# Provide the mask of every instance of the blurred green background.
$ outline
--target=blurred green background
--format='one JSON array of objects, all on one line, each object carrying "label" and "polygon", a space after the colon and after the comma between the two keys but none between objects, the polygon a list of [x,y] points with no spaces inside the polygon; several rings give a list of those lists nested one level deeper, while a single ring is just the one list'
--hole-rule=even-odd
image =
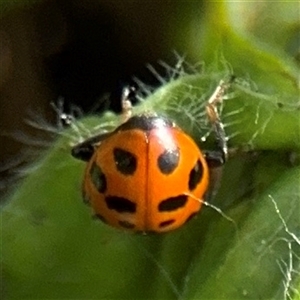
[{"label": "blurred green background", "polygon": [[[299,299],[300,233],[300,180],[299,157],[300,144],[299,51],[300,7],[298,2],[283,1],[279,2],[125,1],[1,1],[0,96],[1,191],[7,203],[2,207],[1,254],[1,288],[3,299]],[[168,114],[196,139],[201,133],[192,124],[191,129],[182,112],[187,111],[197,121],[197,110],[190,105],[191,101],[200,107],[221,78],[233,72],[241,81],[232,88],[233,100],[226,103],[222,112],[231,147],[251,147],[250,153],[240,153],[226,164],[219,192],[213,201],[234,223],[210,208],[204,208],[198,218],[177,231],[165,235],[151,236],[129,235],[93,221],[88,210],[81,203],[80,184],[84,165],[70,158],[68,137],[53,142],[53,135],[27,125],[25,119],[43,119],[55,125],[57,116],[50,105],[60,95],[64,97],[67,111],[75,103],[88,113],[97,102],[99,111],[107,106],[116,113],[120,109],[118,99],[120,87],[135,77],[155,87],[161,83],[145,66],[150,63],[166,79],[168,71],[156,62],[163,61],[173,66],[178,62],[172,50],[185,55],[192,66],[200,62],[199,73],[164,84],[138,110],[148,108]],[[85,118],[82,122],[89,129],[100,123],[117,122],[113,114],[102,117]],[[18,165],[33,159],[36,163],[18,172]],[[17,185],[18,177],[25,173],[30,173]]]}]

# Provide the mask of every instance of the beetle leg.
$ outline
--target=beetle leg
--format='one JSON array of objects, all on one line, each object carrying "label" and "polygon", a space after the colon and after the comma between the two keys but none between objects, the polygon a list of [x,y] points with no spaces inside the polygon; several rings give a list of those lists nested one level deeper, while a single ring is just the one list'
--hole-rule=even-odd
[{"label": "beetle leg", "polygon": [[94,136],[72,147],[71,151],[71,155],[75,158],[85,161],[89,161],[94,153],[95,149],[98,147],[101,142],[112,134],[111,132],[107,132],[109,133],[105,133]]},{"label": "beetle leg", "polygon": [[205,154],[207,162],[210,167],[216,167],[220,166],[224,164],[228,158],[228,152],[227,139],[223,124],[220,118],[217,107],[221,102],[222,104],[224,95],[229,87],[231,83],[234,79],[233,75],[230,80],[226,82],[222,80],[212,95],[209,99],[206,107],[206,111],[207,115],[212,127],[215,136],[216,146],[216,150],[212,151],[207,151]]}]

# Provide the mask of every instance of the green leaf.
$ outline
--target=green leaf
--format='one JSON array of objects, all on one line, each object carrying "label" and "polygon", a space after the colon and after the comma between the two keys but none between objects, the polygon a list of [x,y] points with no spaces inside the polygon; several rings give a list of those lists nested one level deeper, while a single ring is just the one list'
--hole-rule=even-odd
[{"label": "green leaf", "polygon": [[[92,219],[90,209],[82,205],[81,190],[84,164],[70,156],[70,135],[79,141],[78,133],[94,132],[112,128],[120,122],[119,118],[111,113],[100,117],[92,116],[79,121],[40,158],[34,166],[27,170],[28,175],[11,196],[2,210],[1,253],[2,260],[3,294],[7,299],[213,299],[299,299],[300,231],[299,217],[300,205],[300,169],[297,163],[300,148],[299,71],[298,66],[288,54],[280,48],[272,49],[262,42],[267,34],[257,37],[258,25],[249,33],[246,29],[238,30],[231,11],[233,4],[220,2],[207,4],[207,14],[202,22],[203,28],[199,40],[194,38],[190,51],[195,54],[200,48],[205,61],[212,62],[198,74],[182,76],[165,84],[135,109],[135,113],[151,110],[168,116],[194,138],[203,149],[213,147],[211,136],[205,144],[200,141],[209,129],[205,115],[205,103],[219,82],[234,73],[238,78],[230,89],[222,110],[222,117],[229,140],[230,147],[249,151],[240,151],[225,164],[218,194],[202,209],[197,218],[176,231],[160,235],[135,235],[116,230]],[[278,23],[271,25],[283,32],[282,18],[278,18]],[[270,41],[271,46],[276,48],[276,41]]]},{"label": "green leaf", "polygon": [[[257,197],[250,213],[246,215],[242,223],[238,223],[239,228],[235,236],[231,234],[226,235],[231,239],[230,250],[223,240],[215,237],[223,237],[226,226],[225,220],[221,219],[210,228],[209,240],[205,242],[207,249],[200,253],[190,274],[190,283],[191,289],[186,299],[241,299],[245,298],[250,299],[288,299],[287,293],[291,293],[290,289],[285,290],[285,286],[293,287],[295,278],[293,274],[299,267],[300,244],[299,233],[300,228],[299,219],[300,202],[299,189],[300,168],[284,172],[264,193]],[[217,264],[207,260],[206,254],[211,249],[220,249],[217,258],[219,262],[209,273],[203,274],[203,264],[208,268],[207,264]],[[201,287],[197,286],[199,279],[204,281]],[[240,206],[246,206],[243,202]],[[235,210],[243,208],[235,208]]]}]

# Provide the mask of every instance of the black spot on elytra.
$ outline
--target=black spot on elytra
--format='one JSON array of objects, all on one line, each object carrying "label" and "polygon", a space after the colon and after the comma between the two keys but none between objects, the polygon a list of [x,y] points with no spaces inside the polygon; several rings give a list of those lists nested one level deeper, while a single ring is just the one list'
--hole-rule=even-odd
[{"label": "black spot on elytra", "polygon": [[136,226],[135,225],[127,221],[121,221],[117,222],[120,223],[118,224],[124,228],[128,229],[132,229]]},{"label": "black spot on elytra", "polygon": [[127,175],[132,175],[136,171],[137,165],[137,161],[136,156],[131,153],[127,151],[120,148],[116,148],[113,150],[114,160],[117,168],[122,174]]},{"label": "black spot on elytra", "polygon": [[136,203],[133,202],[127,199],[122,197],[112,196],[106,196],[105,199],[106,204],[109,209],[114,210],[120,213],[135,213],[136,211]]},{"label": "black spot on elytra", "polygon": [[201,160],[197,160],[196,164],[195,165],[190,172],[188,186],[189,186],[189,190],[192,191],[196,188],[199,183],[200,182],[203,175],[203,167],[200,161]]},{"label": "black spot on elytra", "polygon": [[185,195],[178,195],[180,196],[172,197],[171,197],[165,200],[161,201],[158,207],[158,210],[161,212],[169,211],[173,211],[178,209],[184,207],[187,201],[188,201],[188,197]]},{"label": "black spot on elytra", "polygon": [[93,163],[91,167],[90,172],[91,179],[94,185],[100,193],[104,193],[105,192],[107,187],[106,178],[105,174],[104,174],[99,166],[95,163]]},{"label": "black spot on elytra", "polygon": [[161,227],[166,227],[174,223],[176,221],[173,219],[169,219],[171,220],[164,221],[159,224],[159,227],[163,228]]},{"label": "black spot on elytra", "polygon": [[157,163],[160,170],[163,174],[170,174],[175,170],[178,165],[180,155],[178,147],[177,149],[168,149],[163,152],[158,158],[158,159]]}]

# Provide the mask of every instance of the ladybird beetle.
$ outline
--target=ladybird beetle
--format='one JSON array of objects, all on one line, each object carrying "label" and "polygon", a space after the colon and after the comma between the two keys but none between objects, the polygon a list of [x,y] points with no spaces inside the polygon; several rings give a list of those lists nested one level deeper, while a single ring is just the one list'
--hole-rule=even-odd
[{"label": "ladybird beetle", "polygon": [[88,139],[72,148],[72,156],[87,162],[83,183],[83,197],[85,202],[90,205],[99,219],[112,226],[137,232],[166,232],[177,228],[181,226],[197,214],[203,203],[203,197],[208,188],[209,182],[209,167],[222,165],[227,157],[227,146],[225,132],[217,111],[217,104],[221,102],[228,85],[222,81],[208,101],[206,107],[206,111],[216,136],[217,150],[210,152],[202,152],[192,138],[167,118],[153,113],[144,113],[139,115],[131,116],[131,108],[126,96],[128,92],[124,92],[123,103],[125,119],[123,123],[112,132],[98,135]]}]

